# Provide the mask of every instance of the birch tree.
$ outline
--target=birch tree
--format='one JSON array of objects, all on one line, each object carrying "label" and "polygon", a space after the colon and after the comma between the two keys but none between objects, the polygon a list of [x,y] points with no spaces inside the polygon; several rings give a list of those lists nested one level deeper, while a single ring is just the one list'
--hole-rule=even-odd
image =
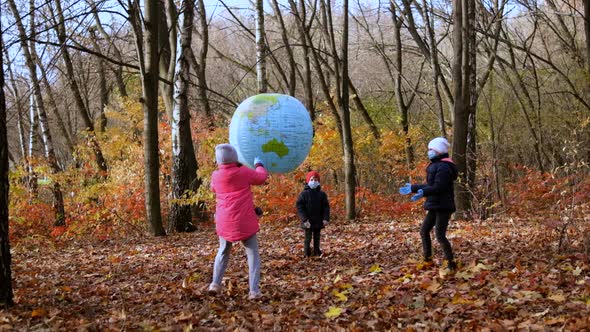
[{"label": "birch tree", "polygon": [[[14,0],[8,0],[8,3],[13,13],[19,34],[21,47],[29,73],[29,77],[32,84],[33,93],[31,97],[31,112],[33,119],[36,115],[39,119],[44,147],[45,155],[52,172],[57,174],[61,171],[56,159],[52,136],[47,117],[39,80],[37,74],[36,64],[31,51],[35,46],[34,39],[35,41],[34,0],[30,1],[30,9],[29,17],[31,29],[29,39],[26,33],[21,17]],[[55,215],[54,226],[65,226],[65,218],[63,196],[59,183],[54,179],[52,188],[53,198],[53,206]],[[37,133],[31,132],[31,139]],[[30,39],[30,45],[26,42]],[[32,152],[32,143],[31,145],[31,154]]]},{"label": "birch tree", "polygon": [[190,123],[190,114],[188,106],[188,100],[190,73],[190,60],[194,14],[194,0],[183,0],[180,12],[179,22],[181,22],[179,46],[176,62],[176,71],[174,77],[174,101],[171,124],[172,140],[172,201],[169,214],[169,227],[179,232],[191,231],[195,230],[195,226],[192,222],[192,215],[190,205],[181,200],[188,198],[191,190],[196,189],[193,185],[197,180],[197,163],[192,139]]},{"label": "birch tree", "polygon": [[65,77],[71,89],[79,116],[82,120],[95,156],[98,168],[101,172],[101,176],[105,176],[108,169],[107,164],[95,134],[94,124],[90,116],[90,112],[86,103],[84,102],[80,88],[75,78],[75,74],[74,67],[68,47],[66,46],[68,40],[66,31],[65,20],[61,3],[61,0],[54,0],[55,7],[54,28],[56,32],[59,42],[62,45],[61,52],[66,72]]}]

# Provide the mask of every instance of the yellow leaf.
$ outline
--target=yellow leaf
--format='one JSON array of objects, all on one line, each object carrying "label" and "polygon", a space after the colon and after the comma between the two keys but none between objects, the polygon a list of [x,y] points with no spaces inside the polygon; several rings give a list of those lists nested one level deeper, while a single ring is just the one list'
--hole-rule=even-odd
[{"label": "yellow leaf", "polygon": [[576,266],[576,270],[575,268],[572,272],[574,276],[579,276],[581,274],[582,270],[579,266],[577,268]]},{"label": "yellow leaf", "polygon": [[455,295],[452,301],[453,304],[472,304],[473,302],[472,300],[466,299],[462,297],[459,295]]},{"label": "yellow leaf", "polygon": [[31,316],[33,318],[40,317],[44,317],[48,315],[48,311],[42,308],[37,308],[32,311]]},{"label": "yellow leaf", "polygon": [[566,299],[564,295],[562,294],[554,294],[548,297],[548,299],[550,299],[556,302],[560,303],[565,302]]},{"label": "yellow leaf", "polygon": [[340,301],[344,302],[348,300],[347,296],[345,295],[346,293],[346,291],[342,292],[338,292],[337,290],[333,290],[332,292],[332,296],[333,295],[339,299]]},{"label": "yellow leaf", "polygon": [[353,287],[352,285],[347,283],[348,284],[342,284],[338,286],[341,289],[352,289]]},{"label": "yellow leaf", "polygon": [[327,312],[325,314],[326,318],[332,319],[338,317],[343,311],[343,309],[338,307],[335,307],[331,306]]},{"label": "yellow leaf", "polygon": [[339,273],[334,280],[333,283],[336,283],[342,280],[341,276]]},{"label": "yellow leaf", "polygon": [[374,265],[370,267],[370,271],[372,274],[376,274],[382,272],[382,268],[378,265],[380,264],[374,264]]}]

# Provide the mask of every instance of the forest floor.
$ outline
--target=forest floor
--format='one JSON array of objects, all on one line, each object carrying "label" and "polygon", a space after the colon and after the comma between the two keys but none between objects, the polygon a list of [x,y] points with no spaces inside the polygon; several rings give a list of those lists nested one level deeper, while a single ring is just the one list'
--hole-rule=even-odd
[{"label": "forest floor", "polygon": [[461,268],[451,275],[443,268],[440,248],[434,239],[435,263],[432,267],[420,263],[421,242],[418,232],[421,214],[406,220],[365,219],[354,222],[333,221],[322,233],[324,257],[305,260],[302,256],[303,233],[294,224],[262,223],[259,239],[263,261],[261,287],[264,297],[256,301],[247,300],[248,280],[246,260],[241,246],[236,246],[223,282],[223,293],[212,297],[206,292],[218,243],[213,224],[201,225],[199,232],[155,238],[148,236],[113,240],[58,243],[39,241],[13,247],[14,308],[0,310],[0,330],[143,330],[175,331],[200,330],[383,330],[586,330],[590,327],[590,267],[587,219],[571,226],[563,252],[556,251],[559,236],[554,226],[528,220],[500,219],[478,222],[452,221],[448,233]]}]

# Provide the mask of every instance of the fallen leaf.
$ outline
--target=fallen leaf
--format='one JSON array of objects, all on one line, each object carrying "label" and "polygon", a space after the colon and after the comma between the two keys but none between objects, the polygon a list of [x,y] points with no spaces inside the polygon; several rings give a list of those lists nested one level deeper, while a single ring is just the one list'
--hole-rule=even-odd
[{"label": "fallen leaf", "polygon": [[343,311],[343,309],[338,307],[335,307],[331,306],[328,311],[324,314],[326,318],[331,319],[335,318],[339,316],[340,316]]},{"label": "fallen leaf", "polygon": [[345,295],[346,291],[342,292],[338,292],[337,290],[333,290],[332,292],[332,296],[333,295],[339,299],[340,301],[344,302],[348,300],[347,296]]},{"label": "fallen leaf", "polygon": [[370,267],[370,274],[377,274],[381,272],[382,272],[382,268],[378,265],[380,264],[374,264],[374,265]]},{"label": "fallen leaf", "polygon": [[441,284],[436,281],[433,281],[426,289],[432,292],[436,292],[436,291],[440,290],[441,286]]},{"label": "fallen leaf", "polygon": [[563,294],[552,294],[551,296],[547,297],[549,299],[559,303],[565,302],[566,298]]},{"label": "fallen leaf", "polygon": [[541,312],[539,312],[532,315],[535,317],[541,317],[545,315],[549,312],[550,309],[548,307],[547,309]]},{"label": "fallen leaf", "polygon": [[34,309],[31,313],[31,317],[34,318],[40,317],[44,317],[48,315],[48,311],[42,308],[36,308],[38,309]]}]

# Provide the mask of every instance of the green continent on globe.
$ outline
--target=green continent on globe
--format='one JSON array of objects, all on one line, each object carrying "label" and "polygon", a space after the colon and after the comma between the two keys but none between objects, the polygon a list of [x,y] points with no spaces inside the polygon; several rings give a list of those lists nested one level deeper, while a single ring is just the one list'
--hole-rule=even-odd
[{"label": "green continent on globe", "polygon": [[260,94],[255,96],[254,96],[251,102],[255,104],[265,103],[276,104],[279,100],[279,96],[274,94]]},{"label": "green continent on globe", "polygon": [[275,153],[281,158],[289,154],[289,149],[283,142],[279,141],[275,138],[274,138],[263,145],[262,146],[262,151],[265,153],[269,152],[273,152]]}]

